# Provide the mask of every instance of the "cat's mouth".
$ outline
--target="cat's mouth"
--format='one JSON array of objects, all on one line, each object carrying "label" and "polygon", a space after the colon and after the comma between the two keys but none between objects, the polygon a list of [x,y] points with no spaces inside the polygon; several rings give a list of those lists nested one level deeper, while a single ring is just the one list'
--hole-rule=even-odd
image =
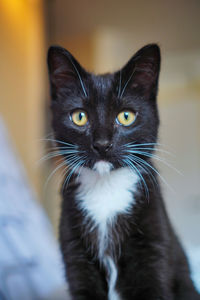
[{"label": "cat's mouth", "polygon": [[101,176],[107,174],[111,172],[111,171],[114,167],[112,163],[102,160],[101,160],[97,162],[96,162],[93,167],[93,170],[99,173]]}]

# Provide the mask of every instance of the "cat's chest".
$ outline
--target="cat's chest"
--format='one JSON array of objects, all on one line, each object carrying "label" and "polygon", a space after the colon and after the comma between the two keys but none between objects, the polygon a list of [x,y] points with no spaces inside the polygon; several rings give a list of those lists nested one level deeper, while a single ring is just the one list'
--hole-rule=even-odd
[{"label": "cat's chest", "polygon": [[84,213],[85,217],[90,217],[94,223],[96,227],[102,227],[114,222],[115,216],[121,213],[128,213],[134,204],[135,203],[134,194],[138,180],[138,176],[132,172],[129,168],[122,168],[103,174],[99,174],[98,172],[88,169],[83,169],[78,179],[80,185],[78,189],[77,196],[78,203],[80,207]]}]

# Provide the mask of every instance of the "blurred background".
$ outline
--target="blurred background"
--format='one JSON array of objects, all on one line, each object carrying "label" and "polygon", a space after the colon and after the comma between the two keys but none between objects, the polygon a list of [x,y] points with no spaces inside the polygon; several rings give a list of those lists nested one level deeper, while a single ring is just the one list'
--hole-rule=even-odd
[{"label": "blurred background", "polygon": [[87,69],[96,73],[113,71],[119,68],[141,47],[148,43],[159,43],[162,53],[162,63],[158,101],[161,121],[160,134],[160,141],[176,156],[166,157],[167,161],[180,171],[182,175],[162,164],[158,166],[163,176],[174,191],[163,185],[166,203],[171,219],[185,247],[190,251],[191,247],[200,248],[200,101],[200,0],[167,0],[154,0],[150,1],[140,0],[103,0],[99,1],[89,0],[82,1],[74,0],[0,0],[0,115],[11,138],[18,157],[22,162],[26,171],[27,177],[38,201],[42,205],[50,220],[56,235],[58,223],[60,202],[59,193],[60,178],[55,174],[49,181],[46,189],[44,189],[45,182],[56,165],[51,161],[47,161],[38,166],[38,162],[46,152],[44,137],[51,133],[51,117],[49,107],[50,103],[46,57],[48,46],[58,44],[68,49],[80,62]]}]

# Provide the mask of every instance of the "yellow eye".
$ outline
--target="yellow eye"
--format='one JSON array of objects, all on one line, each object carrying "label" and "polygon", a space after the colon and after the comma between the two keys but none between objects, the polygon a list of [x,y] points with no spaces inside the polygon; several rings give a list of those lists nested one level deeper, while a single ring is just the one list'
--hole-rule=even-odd
[{"label": "yellow eye", "polygon": [[119,113],[117,117],[117,122],[122,125],[125,126],[130,126],[135,120],[136,115],[133,112],[129,111],[123,111]]},{"label": "yellow eye", "polygon": [[88,119],[87,115],[84,111],[78,110],[74,112],[73,112],[71,116],[72,120],[75,124],[79,126],[83,126],[87,123]]}]

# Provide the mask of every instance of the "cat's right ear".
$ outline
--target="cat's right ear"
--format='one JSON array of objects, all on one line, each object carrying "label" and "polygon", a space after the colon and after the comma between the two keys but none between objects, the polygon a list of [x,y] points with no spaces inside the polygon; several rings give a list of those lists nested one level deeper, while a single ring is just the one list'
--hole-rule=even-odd
[{"label": "cat's right ear", "polygon": [[47,62],[48,60],[49,77],[51,86],[52,97],[54,101],[59,93],[60,94],[63,90],[69,89],[67,90],[74,90],[78,86],[83,94],[84,97],[88,97],[84,83],[84,78],[87,76],[85,71],[71,54],[71,53],[61,47],[57,46],[51,46],[48,51],[48,57]]},{"label": "cat's right ear", "polygon": [[119,90],[119,94],[121,98],[126,92],[135,90],[143,97],[147,99],[156,99],[158,83],[160,68],[160,47],[156,44],[149,44],[140,49],[128,62],[121,70],[120,72],[116,73],[120,79]]}]

